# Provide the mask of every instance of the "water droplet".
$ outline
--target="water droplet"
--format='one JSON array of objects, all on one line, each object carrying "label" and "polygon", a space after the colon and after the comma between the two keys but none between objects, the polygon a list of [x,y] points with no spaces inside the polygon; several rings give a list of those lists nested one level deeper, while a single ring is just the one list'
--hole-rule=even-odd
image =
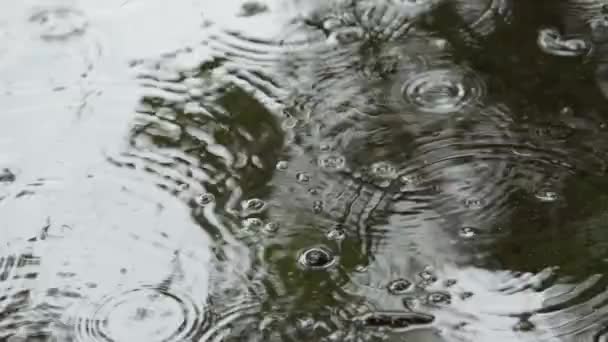
[{"label": "water droplet", "polygon": [[334,264],[336,259],[332,252],[328,249],[324,247],[320,246],[321,247],[313,247],[306,250],[300,253],[298,260],[299,265],[305,269],[312,270],[321,270],[326,269],[330,267]]},{"label": "water droplet", "polygon": [[459,231],[459,236],[463,238],[468,239],[475,237],[477,234],[477,229],[472,227],[462,227]]},{"label": "water droplet", "polygon": [[460,296],[460,298],[463,300],[465,300],[472,297],[474,295],[473,293],[469,291],[467,291],[463,292]]},{"label": "water droplet", "polygon": [[391,281],[387,286],[388,291],[390,294],[397,295],[401,295],[405,293],[411,288],[412,284],[409,280],[405,279],[398,279]]},{"label": "water droplet", "polygon": [[29,21],[37,25],[37,34],[44,40],[50,41],[53,40],[64,40],[74,36],[82,35],[85,31],[88,24],[87,20],[83,13],[77,10],[63,7],[57,7],[55,8],[44,8],[39,10],[32,14]]},{"label": "water droplet", "polygon": [[280,225],[278,223],[274,222],[268,222],[264,227],[264,231],[265,231],[269,233],[273,233],[277,231],[280,227]]},{"label": "water droplet", "polygon": [[535,325],[527,319],[523,319],[519,321],[513,326],[513,331],[527,332],[531,331],[535,329]]},{"label": "water droplet", "polygon": [[288,162],[286,161],[279,161],[278,163],[277,161],[276,168],[277,170],[282,171],[286,170],[288,167]]},{"label": "water droplet", "polygon": [[209,193],[204,193],[198,196],[197,196],[195,200],[198,205],[201,206],[205,206],[215,202],[215,197],[213,194]]},{"label": "water droplet", "polygon": [[483,207],[483,201],[479,199],[466,199],[464,203],[467,208],[475,210],[480,209]]},{"label": "water droplet", "polygon": [[550,55],[565,57],[569,57],[580,56],[587,53],[591,47],[591,43],[579,38],[567,38],[562,36],[557,29],[551,28],[547,28],[539,31],[537,42],[542,51]]},{"label": "water droplet", "polygon": [[257,15],[267,11],[269,9],[268,8],[265,4],[254,1],[248,1],[244,3],[243,3],[241,7],[241,10],[238,16],[245,17],[249,17]]},{"label": "water droplet", "polygon": [[444,282],[444,286],[449,288],[450,287],[451,287],[457,284],[457,280],[455,279],[448,279]]},{"label": "water droplet", "polygon": [[247,218],[249,219],[244,220],[243,224],[246,229],[258,229],[264,226],[264,223],[261,219],[257,218]]},{"label": "water droplet", "polygon": [[396,170],[395,166],[390,163],[382,161],[374,163],[371,167],[371,171],[372,175],[378,178],[385,179],[394,179],[396,176]]},{"label": "water droplet", "polygon": [[319,165],[324,169],[331,171],[337,171],[342,170],[345,166],[345,159],[342,155],[332,154],[328,154],[321,156],[319,159]]},{"label": "water droplet", "polygon": [[15,181],[17,179],[16,178],[15,174],[10,171],[9,169],[5,168],[1,171],[0,172],[0,183],[10,183]]},{"label": "water droplet", "polygon": [[283,121],[282,126],[285,129],[292,129],[296,126],[298,121],[294,118],[292,117],[288,117]]},{"label": "water droplet", "polygon": [[344,240],[346,236],[346,234],[343,228],[339,227],[337,227],[332,229],[327,233],[327,237],[329,240],[340,241]]},{"label": "water droplet", "polygon": [[319,214],[317,213],[321,213],[323,210],[323,202],[318,200],[313,202],[313,212]]},{"label": "water droplet", "polygon": [[453,69],[440,69],[424,71],[417,74],[413,74],[410,78],[406,80],[402,87],[402,94],[405,101],[420,110],[429,113],[442,114],[455,112],[472,103],[478,100],[485,94],[485,86],[481,79],[468,70],[455,68]]},{"label": "water droplet", "polygon": [[559,197],[557,193],[546,189],[538,191],[535,195],[535,197],[542,202],[552,202],[557,201]]},{"label": "water droplet", "polygon": [[244,202],[243,206],[247,211],[251,212],[258,213],[264,210],[266,205],[266,203],[262,200],[257,198],[253,198]]},{"label": "water droplet", "polygon": [[405,308],[409,310],[413,311],[417,309],[421,306],[420,300],[417,298],[413,296],[407,296],[402,299],[402,303]]},{"label": "water droplet", "polygon": [[430,293],[427,297],[427,301],[428,303],[437,305],[442,304],[450,304],[451,302],[451,297],[449,294],[440,292],[433,292],[435,293]]},{"label": "water droplet", "polygon": [[560,114],[563,116],[569,116],[573,115],[574,111],[571,107],[567,106],[566,106],[562,108],[561,107]]},{"label": "water droplet", "polygon": [[310,181],[310,177],[307,173],[301,172],[299,172],[296,176],[297,181],[301,183],[307,183]]},{"label": "water droplet", "polygon": [[423,281],[428,282],[433,282],[437,281],[437,277],[434,274],[427,270],[426,270],[419,273],[419,276]]}]

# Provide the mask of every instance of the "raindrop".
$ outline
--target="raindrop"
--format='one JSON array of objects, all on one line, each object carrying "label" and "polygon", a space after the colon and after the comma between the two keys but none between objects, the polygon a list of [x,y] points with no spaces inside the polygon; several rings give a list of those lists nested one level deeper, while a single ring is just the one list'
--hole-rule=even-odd
[{"label": "raindrop", "polygon": [[465,204],[466,207],[470,209],[481,209],[483,205],[483,203],[481,200],[477,199],[467,199],[464,204]]},{"label": "raindrop", "polygon": [[437,292],[433,292],[435,293],[430,293],[427,297],[427,302],[431,304],[439,305],[440,304],[450,304],[451,302],[451,297],[449,294],[445,293]]},{"label": "raindrop", "polygon": [[448,279],[444,282],[444,286],[447,287],[451,287],[455,285],[456,285],[457,281],[456,279]]},{"label": "raindrop", "polygon": [[305,269],[312,270],[321,270],[326,269],[330,267],[334,264],[336,259],[332,252],[328,249],[324,247],[312,247],[300,253],[298,260],[299,265]]},{"label": "raindrop", "polygon": [[36,11],[29,19],[30,22],[37,25],[37,30],[40,37],[44,40],[50,41],[53,40],[64,40],[71,37],[84,34],[85,31],[88,24],[87,20],[83,13],[77,10],[63,7],[58,7],[54,8],[46,8]]},{"label": "raindrop", "polygon": [[247,218],[249,219],[244,220],[243,224],[246,229],[258,229],[264,226],[264,223],[261,219],[257,218]]},{"label": "raindrop", "polygon": [[475,237],[477,234],[477,229],[472,227],[462,227],[459,231],[459,236],[463,238],[468,239]]},{"label": "raindrop", "polygon": [[345,239],[346,235],[346,234],[343,228],[339,227],[338,227],[331,229],[327,234],[327,238],[330,240],[341,241]]},{"label": "raindrop", "polygon": [[459,110],[482,97],[485,92],[485,86],[481,79],[467,70],[453,69],[438,69],[434,70],[430,70],[415,74],[410,78],[406,80],[402,87],[402,94],[406,102],[413,105],[418,109],[424,112],[440,114],[454,112]]},{"label": "raindrop", "polygon": [[580,56],[587,53],[590,49],[590,43],[580,38],[566,38],[561,35],[557,29],[551,28],[546,28],[539,31],[537,42],[542,51],[550,55],[565,57],[569,57]]},{"label": "raindrop", "polygon": [[388,291],[390,294],[397,295],[401,295],[405,293],[411,288],[412,284],[409,280],[405,279],[398,279],[391,281],[387,286]]},{"label": "raindrop", "polygon": [[527,319],[522,319],[516,323],[513,327],[513,331],[527,332],[531,331],[535,329],[535,325]]},{"label": "raindrop", "polygon": [[331,171],[335,171],[342,170],[345,166],[345,158],[341,155],[331,154],[327,154],[322,156],[319,158],[319,165],[324,169]]},{"label": "raindrop", "polygon": [[434,274],[427,270],[426,270],[419,273],[419,277],[425,282],[430,283],[437,281],[437,277]]},{"label": "raindrop", "polygon": [[200,206],[206,206],[214,202],[215,202],[215,197],[213,194],[209,193],[204,193],[196,197],[195,202]]},{"label": "raindrop", "polygon": [[269,233],[272,233],[277,232],[280,226],[278,223],[274,222],[268,222],[264,227],[264,231],[265,231]]},{"label": "raindrop", "polygon": [[241,7],[241,11],[238,15],[238,16],[245,17],[249,17],[257,15],[267,11],[269,9],[268,8],[265,4],[254,1],[246,1]]},{"label": "raindrop", "polygon": [[323,202],[318,200],[313,202],[313,212],[319,214],[317,213],[321,213],[323,209]]},{"label": "raindrop", "polygon": [[262,200],[257,198],[253,198],[244,202],[243,206],[247,211],[251,212],[258,213],[264,210],[266,203]]},{"label": "raindrop", "polygon": [[382,161],[374,163],[371,167],[371,171],[372,175],[378,178],[385,179],[394,179],[396,176],[396,170],[395,166],[390,163],[383,161]]},{"label": "raindrop", "polygon": [[288,162],[286,161],[279,161],[278,163],[277,161],[276,168],[277,170],[282,171],[286,170],[288,167]]},{"label": "raindrop", "polygon": [[10,171],[10,170],[6,168],[1,171],[0,172],[0,183],[10,183],[15,181],[17,179],[16,178],[15,174]]},{"label": "raindrop", "polygon": [[460,296],[460,298],[463,300],[465,300],[472,297],[473,296],[473,292],[467,291],[463,292]]},{"label": "raindrop", "polygon": [[299,172],[296,176],[297,181],[301,183],[307,183],[310,181],[310,177],[307,173],[301,172]]},{"label": "raindrop", "polygon": [[557,193],[552,191],[543,189],[543,190],[538,191],[535,195],[535,196],[539,201],[544,202],[552,202],[557,201],[559,197]]}]

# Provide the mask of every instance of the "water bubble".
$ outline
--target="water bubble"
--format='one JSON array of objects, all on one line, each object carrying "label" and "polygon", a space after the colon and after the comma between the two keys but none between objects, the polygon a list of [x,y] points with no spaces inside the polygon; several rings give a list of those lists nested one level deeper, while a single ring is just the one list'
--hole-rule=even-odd
[{"label": "water bubble", "polygon": [[277,170],[282,171],[286,170],[288,167],[288,162],[286,161],[281,161],[277,162],[276,166],[275,166]]},{"label": "water bubble", "polygon": [[426,270],[419,273],[419,277],[425,282],[428,283],[432,283],[436,281],[437,281],[437,277],[431,272],[427,270]]},{"label": "water bubble", "polygon": [[420,300],[416,297],[412,296],[407,296],[402,299],[402,303],[405,308],[412,311],[415,310],[421,306]]},{"label": "water bubble", "polygon": [[327,155],[322,155],[319,159],[319,165],[324,169],[331,171],[335,171],[342,170],[345,166],[345,160],[344,156],[335,154],[325,154]]},{"label": "water bubble", "polygon": [[257,218],[249,218],[243,221],[244,228],[245,227],[247,229],[258,229],[264,226],[264,222],[261,219]]},{"label": "water bubble", "polygon": [[440,304],[450,304],[451,302],[451,297],[449,294],[440,292],[436,292],[428,294],[427,298],[427,302],[431,304],[439,305]]},{"label": "water bubble", "polygon": [[477,209],[481,209],[483,206],[483,201],[479,199],[466,199],[464,204],[467,208],[476,210]]},{"label": "water bubble", "polygon": [[475,237],[477,234],[477,229],[472,227],[462,227],[459,231],[459,236],[463,238],[469,239]]},{"label": "water bubble", "polygon": [[15,181],[16,179],[16,177],[14,173],[10,170],[6,168],[5,168],[1,171],[0,172],[0,183],[10,183]]},{"label": "water bubble", "polygon": [[397,295],[401,295],[405,293],[411,288],[412,284],[409,280],[405,279],[398,279],[391,281],[387,286],[388,291],[390,294]]},{"label": "water bubble", "polygon": [[475,101],[476,101],[485,94],[485,87],[482,81],[468,70],[452,69],[438,69],[421,72],[417,74],[413,74],[402,86],[402,94],[406,102],[413,105],[418,109],[424,112],[439,114],[455,112]]},{"label": "water bubble", "polygon": [[460,298],[463,300],[465,300],[472,297],[474,295],[473,292],[468,291],[464,291],[466,292],[461,293]]},{"label": "water bubble", "polygon": [[562,37],[558,30],[554,28],[546,28],[539,31],[537,42],[542,51],[551,55],[565,57],[569,57],[580,56],[587,53],[590,49],[590,43],[580,38],[568,38]]},{"label": "water bubble", "polygon": [[249,17],[257,15],[267,11],[269,9],[268,8],[265,4],[254,1],[248,1],[244,3],[243,3],[241,7],[241,11],[239,12],[238,16],[245,17]]},{"label": "water bubble", "polygon": [[337,43],[343,45],[351,44],[361,40],[364,36],[364,32],[362,28],[358,27],[342,27],[337,29],[329,35],[328,40],[332,43]]},{"label": "water bubble", "polygon": [[447,287],[451,287],[457,284],[457,280],[455,279],[448,279],[444,282],[444,286]]},{"label": "water bubble", "polygon": [[557,193],[549,190],[544,189],[537,192],[536,191],[535,197],[542,202],[552,202],[557,201],[559,197]]},{"label": "water bubble", "polygon": [[207,325],[206,315],[190,297],[184,294],[171,292],[167,290],[153,287],[142,287],[104,298],[94,310],[92,314],[76,319],[77,339],[84,341],[131,341],[170,342],[185,341],[196,337]]},{"label": "water bubble", "polygon": [[305,269],[312,270],[321,270],[326,269],[332,266],[335,262],[335,257],[331,251],[324,247],[320,246],[310,248],[300,253],[298,260],[299,265]]},{"label": "water bubble", "polygon": [[424,325],[432,323],[436,317],[424,313],[414,312],[382,311],[381,311],[369,313],[357,319],[357,321],[362,321],[366,326],[377,327],[383,327],[395,329],[408,327],[414,325]]},{"label": "water bubble", "polygon": [[341,241],[345,239],[346,235],[346,234],[343,228],[339,227],[338,227],[331,229],[327,234],[327,238],[330,240]]},{"label": "water bubble", "polygon": [[513,327],[513,331],[527,332],[531,331],[535,329],[535,325],[527,319],[522,319],[516,323]]},{"label": "water bubble", "polygon": [[258,213],[264,210],[266,203],[262,200],[257,198],[253,198],[244,202],[243,206],[247,211],[252,212]]},{"label": "water bubble", "polygon": [[318,200],[313,202],[313,212],[319,214],[317,213],[321,213],[323,209],[323,202]]},{"label": "water bubble", "polygon": [[50,41],[53,40],[64,40],[74,36],[81,35],[85,32],[88,24],[87,20],[83,13],[74,9],[63,7],[58,7],[54,8],[46,8],[40,9],[33,13],[28,21],[37,25],[37,34],[44,40]]},{"label": "water bubble", "polygon": [[203,193],[196,197],[195,202],[200,206],[206,206],[214,202],[215,202],[215,197],[213,194],[209,193]]},{"label": "water bubble", "polygon": [[277,231],[280,227],[280,225],[278,223],[274,222],[268,222],[264,227],[264,231],[268,232],[269,233],[273,233]]},{"label": "water bubble", "polygon": [[283,121],[282,126],[285,129],[292,129],[295,127],[296,127],[298,120],[292,117],[288,117]]},{"label": "water bubble", "polygon": [[301,183],[308,183],[310,180],[310,175],[304,172],[298,172],[296,176],[297,181]]},{"label": "water bubble", "polygon": [[388,162],[382,161],[374,163],[371,167],[371,171],[372,175],[378,178],[385,179],[394,179],[396,176],[396,169],[394,165]]}]

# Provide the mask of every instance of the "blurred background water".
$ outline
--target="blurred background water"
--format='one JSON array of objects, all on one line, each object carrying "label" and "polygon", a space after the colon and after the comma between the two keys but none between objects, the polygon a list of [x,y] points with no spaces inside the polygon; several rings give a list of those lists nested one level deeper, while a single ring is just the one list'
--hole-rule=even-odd
[{"label": "blurred background water", "polygon": [[0,0],[0,341],[161,342],[354,341],[607,341],[608,329],[608,1],[600,0],[154,0]]}]

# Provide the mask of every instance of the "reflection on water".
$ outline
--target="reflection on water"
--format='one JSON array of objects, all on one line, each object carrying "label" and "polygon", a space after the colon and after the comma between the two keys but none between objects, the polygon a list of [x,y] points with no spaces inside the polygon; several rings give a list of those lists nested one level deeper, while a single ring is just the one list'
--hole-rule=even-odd
[{"label": "reflection on water", "polygon": [[606,204],[608,145],[606,118],[608,4],[600,0],[386,0],[174,2],[158,1],[27,0],[0,4],[0,215],[3,229],[0,247],[0,341],[453,341],[604,341],[608,322]]}]

